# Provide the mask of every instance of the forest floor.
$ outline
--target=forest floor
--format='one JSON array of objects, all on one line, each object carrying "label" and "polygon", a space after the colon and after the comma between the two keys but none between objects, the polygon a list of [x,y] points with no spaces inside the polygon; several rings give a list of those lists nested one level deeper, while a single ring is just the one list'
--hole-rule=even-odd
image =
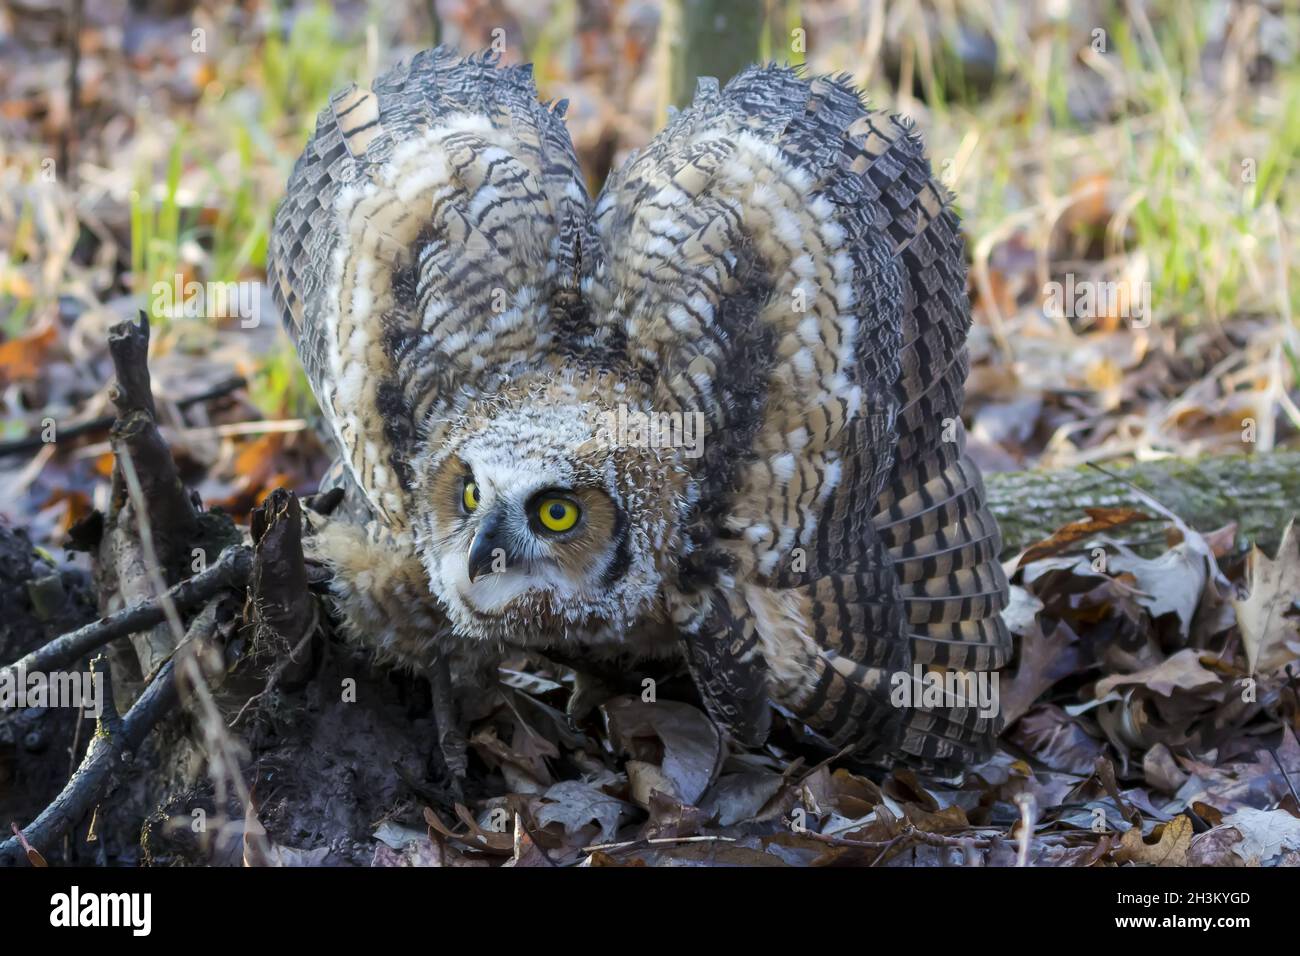
[{"label": "forest floor", "polygon": [[[314,645],[312,679],[280,686],[236,719],[266,669],[254,653],[221,684],[225,737],[183,742],[203,719],[170,721],[99,814],[99,843],[84,843],[84,820],[50,861],[438,864],[1093,865],[1300,865],[1300,548],[1283,501],[1267,554],[1228,520],[1212,528],[1137,494],[1138,506],[1095,508],[1047,539],[1006,554],[1016,657],[999,687],[1006,728],[997,755],[953,784],[901,770],[872,777],[810,752],[780,720],[770,747],[730,753],[692,700],[613,698],[576,724],[563,714],[573,673],[520,660],[470,729],[471,781],[460,794],[441,788],[428,772],[428,684],[382,671],[332,636]],[[878,106],[913,116],[964,217],[975,320],[965,415],[975,459],[987,473],[1218,455],[1264,456],[1300,449],[1297,237],[1300,233],[1300,17],[1273,3],[1135,4],[1080,3],[1056,21],[1038,13],[986,14],[971,4],[891,4],[881,19],[841,1],[802,4],[808,69],[851,73]],[[149,309],[156,419],[185,485],[242,529],[277,487],[311,495],[329,460],[312,427],[317,411],[263,281],[270,214],[326,94],[430,43],[428,5],[296,4],[217,4],[170,17],[111,0],[85,0],[73,96],[70,29],[59,3],[0,8],[0,345],[0,666],[96,614],[89,558],[69,547],[74,526],[111,505],[109,327]],[[658,128],[663,111],[657,4],[614,2],[573,22],[577,5],[468,2],[438,4],[443,40],[478,50],[504,29],[507,61],[533,60],[543,96],[570,98],[568,123],[592,186]],[[25,825],[60,791],[94,733],[64,712],[0,713],[0,826]],[[188,283],[238,282],[239,296],[221,319],[167,306]],[[199,774],[149,769],[162,753],[194,753]],[[374,706],[349,708],[325,690],[351,678]],[[224,824],[186,843],[200,809]]]}]

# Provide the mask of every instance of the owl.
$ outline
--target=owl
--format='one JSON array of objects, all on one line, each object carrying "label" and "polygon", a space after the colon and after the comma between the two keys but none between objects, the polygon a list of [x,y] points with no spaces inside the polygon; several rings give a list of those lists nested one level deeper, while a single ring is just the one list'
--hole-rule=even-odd
[{"label": "owl", "polygon": [[275,299],[300,355],[339,458],[329,483],[344,490],[344,508],[318,523],[309,545],[333,573],[333,597],[347,631],[383,656],[417,669],[441,662],[455,684],[491,673],[500,655],[517,648],[591,664],[656,659],[683,661],[711,718],[739,746],[763,743],[775,712],[822,743],[877,767],[902,762],[930,772],[954,772],[988,754],[999,726],[996,707],[960,690],[995,681],[1011,646],[1000,612],[1009,599],[998,534],[959,417],[968,365],[965,255],[957,217],[908,123],[870,111],[847,80],[772,66],[750,68],[724,86],[702,79],[691,106],[613,173],[593,203],[563,122],[565,103],[540,102],[529,69],[439,48],[331,98],[293,171],[271,235],[269,275]]}]

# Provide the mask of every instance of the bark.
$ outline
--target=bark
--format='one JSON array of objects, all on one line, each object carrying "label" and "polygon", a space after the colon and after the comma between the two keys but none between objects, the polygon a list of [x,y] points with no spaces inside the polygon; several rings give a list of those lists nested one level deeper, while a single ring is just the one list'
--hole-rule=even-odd
[{"label": "bark", "polygon": [[[985,475],[989,504],[1001,527],[1005,554],[1013,554],[1046,537],[1065,524],[1084,516],[1085,507],[1129,507],[1150,510],[1127,482],[1132,482],[1199,531],[1210,531],[1236,521],[1241,536],[1269,550],[1276,545],[1285,526],[1300,502],[1300,452],[1283,451],[1269,454],[1169,460],[1127,466],[1105,466],[1116,478],[1088,466],[1071,470],[994,473]],[[1159,535],[1138,525],[1132,535]]]},{"label": "bark", "polygon": [[[109,523],[133,528],[137,517],[133,515],[122,470],[122,455],[129,454],[146,505],[158,559],[173,584],[180,565],[188,564],[190,544],[199,532],[197,510],[182,482],[169,448],[159,432],[148,367],[149,327],[146,314],[142,310],[139,323],[121,322],[110,329],[108,340],[117,380],[110,396],[118,410],[118,417],[109,434],[117,461],[113,477],[113,495]],[[104,548],[112,548],[112,542],[105,542]],[[101,553],[103,563],[110,556]]]},{"label": "bark", "polygon": [[312,627],[312,599],[309,593],[302,541],[302,512],[297,498],[285,489],[275,489],[252,517],[251,533],[255,546],[255,557],[251,581],[249,617],[278,638],[286,648],[296,644],[306,630]]},{"label": "bark", "polygon": [[255,550],[244,618],[254,626],[255,644],[259,650],[269,649],[280,663],[267,682],[267,691],[277,686],[292,688],[302,686],[310,678],[316,658],[307,646],[318,627],[317,605],[309,590],[302,540],[303,518],[299,500],[290,492],[281,488],[274,490],[251,517],[251,531]]}]

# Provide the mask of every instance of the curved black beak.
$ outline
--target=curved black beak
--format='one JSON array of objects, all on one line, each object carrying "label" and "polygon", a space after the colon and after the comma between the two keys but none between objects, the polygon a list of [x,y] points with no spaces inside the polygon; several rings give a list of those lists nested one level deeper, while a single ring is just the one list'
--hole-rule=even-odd
[{"label": "curved black beak", "polygon": [[484,517],[472,542],[468,558],[468,575],[471,583],[483,574],[494,570],[493,566],[499,555],[503,563],[497,570],[503,570],[510,558],[507,546],[507,533],[503,526],[503,517],[496,509]]}]

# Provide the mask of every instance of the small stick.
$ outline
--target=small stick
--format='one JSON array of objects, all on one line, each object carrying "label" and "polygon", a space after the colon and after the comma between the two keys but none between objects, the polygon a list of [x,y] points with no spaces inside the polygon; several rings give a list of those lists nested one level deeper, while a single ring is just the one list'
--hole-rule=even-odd
[{"label": "small stick", "polygon": [[[180,410],[227,395],[247,385],[247,380],[242,377],[233,377],[222,382],[208,390],[176,400],[173,404]],[[57,432],[57,438],[61,442],[110,428],[117,419],[117,415],[104,415],[84,421],[60,426]],[[36,451],[49,444],[39,433],[5,442],[0,442],[0,457]],[[201,429],[186,429],[187,434]]]},{"label": "small stick", "polygon": [[1017,797],[1016,802],[1020,809],[1021,813],[1016,862],[1016,867],[1026,867],[1030,865],[1029,857],[1032,840],[1037,818],[1037,811],[1036,802],[1032,794],[1022,793]]},{"label": "small stick", "polygon": [[883,848],[887,850],[903,839],[941,848],[963,848],[967,846],[983,849],[992,847],[995,841],[991,838],[953,837],[917,829],[914,825],[906,825],[899,834],[887,841],[865,841],[807,830],[801,832],[800,836],[834,846],[865,848]]},{"label": "small stick", "polygon": [[[121,610],[59,637],[1,670],[0,675],[20,671],[50,671],[67,667],[92,651],[115,639],[144,631],[168,619],[163,600],[152,599]],[[234,546],[226,549],[212,566],[195,576],[179,583],[166,592],[166,596],[177,609],[190,609],[203,603],[224,589],[242,586],[248,579],[252,565],[252,555],[247,547]]]},{"label": "small stick", "polygon": [[[32,824],[21,831],[26,843],[49,850],[99,802],[111,784],[114,771],[119,768],[125,755],[138,749],[151,729],[178,702],[178,692],[173,672],[173,663],[169,660],[127,713],[108,734],[97,734],[80,766],[63,790]],[[13,865],[28,857],[23,842],[16,836],[0,844],[0,865]],[[102,694],[106,700],[112,700],[111,673],[104,658],[95,662],[103,667],[104,683]]]},{"label": "small stick", "polygon": [[719,835],[698,835],[696,836],[665,837],[648,838],[621,842],[589,845],[582,848],[583,853],[590,853],[598,851],[612,852],[640,846],[650,847],[654,846],[710,842],[725,842],[732,843],[737,842],[737,838]]}]

